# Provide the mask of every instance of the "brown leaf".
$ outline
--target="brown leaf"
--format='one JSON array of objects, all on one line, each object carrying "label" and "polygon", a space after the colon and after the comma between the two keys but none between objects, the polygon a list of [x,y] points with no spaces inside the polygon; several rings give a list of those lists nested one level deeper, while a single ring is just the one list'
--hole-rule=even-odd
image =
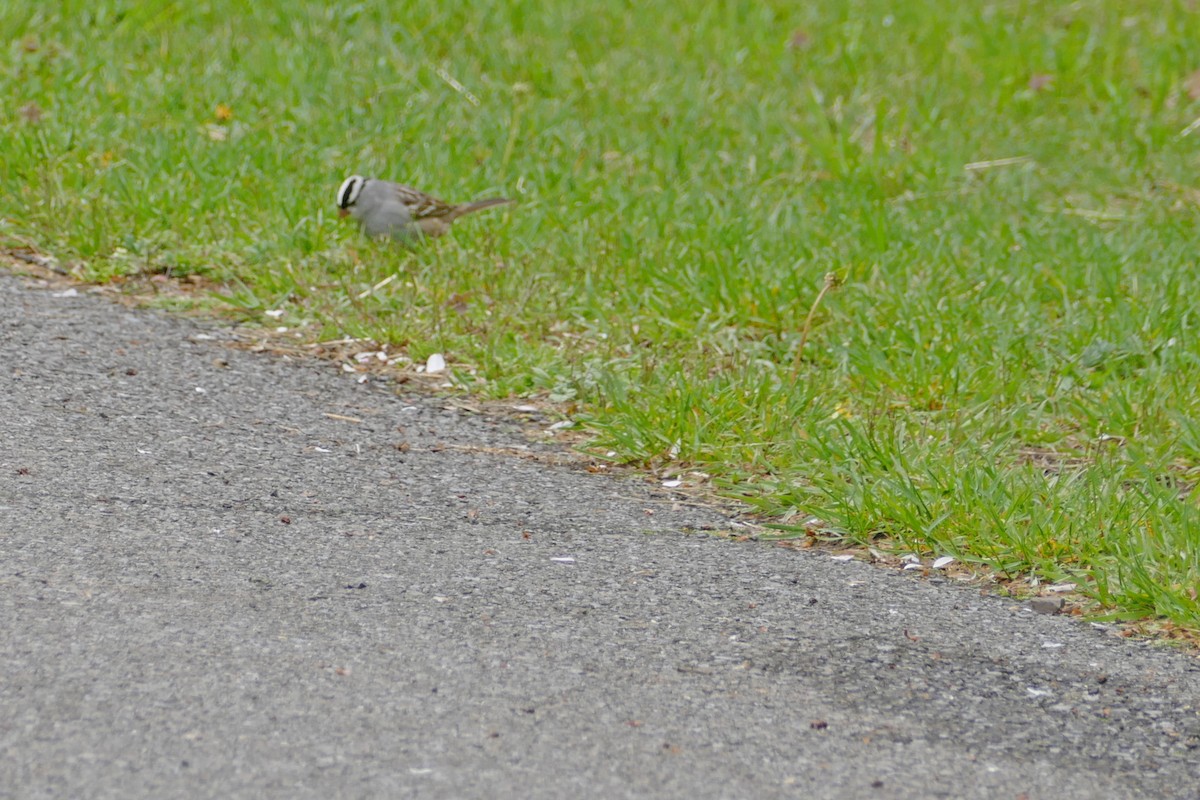
[{"label": "brown leaf", "polygon": [[42,108],[36,102],[30,102],[20,108],[19,113],[28,123],[35,124],[40,122],[44,115]]},{"label": "brown leaf", "polygon": [[787,46],[792,49],[806,49],[812,44],[812,39],[810,35],[804,31],[797,29],[790,36]]},{"label": "brown leaf", "polygon": [[1187,76],[1184,82],[1184,88],[1190,100],[1195,101],[1200,100],[1200,68]]},{"label": "brown leaf", "polygon": [[1039,92],[1045,89],[1052,88],[1052,84],[1054,80],[1054,75],[1045,73],[1034,73],[1029,79],[1028,85],[1030,90],[1034,92]]}]

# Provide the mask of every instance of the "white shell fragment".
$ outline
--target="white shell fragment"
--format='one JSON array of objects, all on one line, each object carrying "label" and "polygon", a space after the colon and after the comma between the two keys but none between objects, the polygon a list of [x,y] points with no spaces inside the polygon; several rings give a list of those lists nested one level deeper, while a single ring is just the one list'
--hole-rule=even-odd
[{"label": "white shell fragment", "polygon": [[426,373],[437,373],[446,370],[446,363],[443,355],[439,353],[434,353],[428,357],[426,364]]},{"label": "white shell fragment", "polygon": [[944,569],[955,561],[955,558],[951,556],[941,556],[932,563],[932,567],[935,569]]}]

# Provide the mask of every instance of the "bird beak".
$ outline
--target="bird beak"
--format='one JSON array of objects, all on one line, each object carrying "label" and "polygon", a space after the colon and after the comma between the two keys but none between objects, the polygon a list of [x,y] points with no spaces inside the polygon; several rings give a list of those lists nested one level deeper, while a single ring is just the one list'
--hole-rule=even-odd
[{"label": "bird beak", "polygon": [[345,208],[339,208],[338,215],[341,219],[351,214],[349,210]]}]

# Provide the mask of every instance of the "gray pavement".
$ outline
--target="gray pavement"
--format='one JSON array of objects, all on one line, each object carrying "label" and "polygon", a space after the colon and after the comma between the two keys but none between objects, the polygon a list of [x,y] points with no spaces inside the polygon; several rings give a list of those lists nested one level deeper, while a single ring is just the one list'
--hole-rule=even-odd
[{"label": "gray pavement", "polygon": [[221,326],[126,308],[82,292],[75,297],[0,275],[0,349],[4,370],[0,427],[0,797],[441,798],[1200,798],[1200,659],[1114,636],[1073,618],[1041,616],[972,587],[705,534],[732,524],[714,511],[678,505],[637,478],[598,475],[504,453],[530,444],[515,421],[466,413],[375,380],[362,385],[333,366],[229,349]]}]

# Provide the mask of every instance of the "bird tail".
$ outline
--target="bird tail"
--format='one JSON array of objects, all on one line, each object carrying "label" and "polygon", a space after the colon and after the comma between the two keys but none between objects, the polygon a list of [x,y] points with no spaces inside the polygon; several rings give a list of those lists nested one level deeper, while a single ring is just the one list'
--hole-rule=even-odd
[{"label": "bird tail", "polygon": [[513,203],[513,200],[506,198],[490,198],[462,204],[457,206],[454,210],[453,219],[488,208],[499,205]]}]

